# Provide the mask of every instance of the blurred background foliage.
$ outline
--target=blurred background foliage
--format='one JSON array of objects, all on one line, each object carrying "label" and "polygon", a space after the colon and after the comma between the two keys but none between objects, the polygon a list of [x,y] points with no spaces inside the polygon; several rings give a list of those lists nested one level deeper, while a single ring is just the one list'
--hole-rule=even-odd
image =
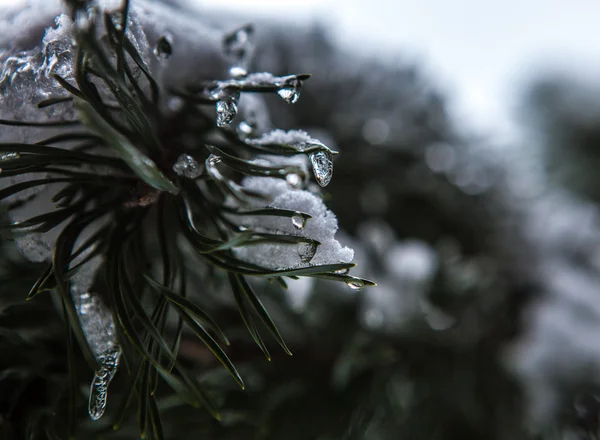
[{"label": "blurred background foliage", "polygon": [[[206,348],[189,334],[181,344],[181,357],[205,382],[224,411],[221,423],[170,395],[158,399],[166,438],[327,440],[340,439],[596,439],[599,435],[599,379],[600,301],[600,248],[597,205],[600,200],[600,109],[598,87],[564,77],[541,76],[523,96],[523,119],[537,142],[530,150],[515,145],[504,155],[485,138],[469,136],[450,121],[444,96],[416,64],[397,64],[337,50],[321,26],[294,29],[265,22],[256,24],[259,40],[253,71],[308,72],[313,75],[297,105],[271,111],[275,127],[305,129],[340,151],[331,185],[325,190],[327,204],[338,217],[344,241],[355,249],[359,275],[377,280],[379,286],[356,293],[329,281],[294,281],[287,292],[274,284],[255,285],[294,355],[289,358],[276,349],[269,363],[247,335],[234,304],[223,299],[221,282],[217,277],[199,297],[233,341],[227,352],[246,381],[246,391],[241,391]],[[66,417],[68,377],[64,324],[50,293],[23,302],[41,268],[22,260],[10,242],[4,242],[0,264],[0,439],[42,438],[62,435],[44,429],[50,419]],[[139,435],[133,407],[122,415],[118,402],[127,385],[119,374],[112,385],[106,417],[95,423],[88,419],[86,405],[90,372],[79,358],[78,438],[131,439]],[[541,315],[557,297],[562,299],[549,328],[539,324]],[[125,418],[118,432],[111,426],[121,415]],[[561,318],[562,309],[573,309],[571,320]],[[563,366],[566,346],[575,347]],[[581,320],[588,326],[585,331],[572,327]],[[579,297],[589,287],[592,299]],[[532,193],[532,181],[544,183]],[[563,272],[575,276],[564,281]]]}]

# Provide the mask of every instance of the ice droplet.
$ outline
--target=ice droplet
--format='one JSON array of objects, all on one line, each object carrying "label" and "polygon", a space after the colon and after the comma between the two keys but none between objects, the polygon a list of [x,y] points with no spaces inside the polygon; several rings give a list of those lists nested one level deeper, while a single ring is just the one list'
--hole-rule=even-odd
[{"label": "ice droplet", "polygon": [[341,275],[345,275],[349,273],[349,268],[341,268],[343,269],[339,269],[333,272],[336,274]]},{"label": "ice droplet", "polygon": [[88,406],[88,411],[89,415],[92,420],[97,420],[101,418],[105,411],[107,403],[107,397],[108,387],[117,372],[121,350],[119,346],[115,346],[110,350],[97,357],[100,365],[100,369],[96,371],[90,387],[90,392]]},{"label": "ice droplet", "polygon": [[231,91],[223,88],[218,94],[218,100],[216,104],[217,120],[217,126],[223,127],[231,123],[236,114],[238,109],[237,105],[239,98],[239,91]]},{"label": "ice droplet", "polygon": [[172,54],[173,49],[172,48],[172,38],[169,34],[165,34],[158,39],[156,44],[153,50],[154,55],[160,60],[163,61],[169,58]]},{"label": "ice droplet", "polygon": [[357,278],[347,279],[346,284],[353,290],[358,291],[363,289],[365,285],[363,281]]},{"label": "ice droplet", "polygon": [[333,173],[333,163],[331,154],[329,152],[320,150],[314,153],[310,154],[310,158],[312,165],[315,178],[318,184],[322,187],[327,186],[331,180]]},{"label": "ice droplet", "polygon": [[186,154],[181,154],[178,158],[176,162],[173,166],[173,171],[177,174],[184,177],[191,179],[195,179],[201,175],[203,170],[201,165],[191,156]]},{"label": "ice droplet", "polygon": [[308,263],[312,260],[316,253],[318,245],[313,242],[308,243],[300,243],[298,250],[298,254],[302,263]]},{"label": "ice droplet", "polygon": [[254,51],[254,45],[252,39],[254,30],[252,25],[247,24],[225,35],[223,39],[223,47],[225,55],[231,59],[233,64],[228,71],[233,78],[244,78],[248,73],[248,67]]},{"label": "ice droplet", "polygon": [[287,104],[294,104],[298,101],[300,94],[300,81],[292,85],[287,85],[280,88],[277,92],[280,98],[284,100]]},{"label": "ice droplet", "polygon": [[286,181],[291,188],[297,189],[301,188],[303,182],[302,178],[299,174],[295,173],[290,173],[286,175]]},{"label": "ice droplet", "polygon": [[292,224],[296,229],[302,229],[305,227],[306,221],[306,217],[299,213],[295,213],[291,218]]}]

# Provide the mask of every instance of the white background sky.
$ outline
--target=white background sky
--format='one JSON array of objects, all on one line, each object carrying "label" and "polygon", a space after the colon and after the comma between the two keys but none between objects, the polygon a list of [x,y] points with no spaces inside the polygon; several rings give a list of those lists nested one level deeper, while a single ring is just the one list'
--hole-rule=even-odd
[{"label": "white background sky", "polygon": [[394,53],[404,54],[419,60],[449,94],[457,115],[468,120],[467,125],[475,129],[508,138],[514,138],[518,123],[513,117],[518,95],[526,81],[542,67],[565,70],[590,77],[596,75],[600,82],[600,1],[596,0],[299,0],[292,1],[278,0],[200,0],[203,4],[218,5],[253,10],[260,8],[271,15],[303,18],[313,16],[330,23],[341,41],[378,51],[392,58]]},{"label": "white background sky", "polygon": [[[365,50],[378,51],[393,59],[393,53],[403,54],[420,60],[448,93],[454,104],[455,113],[460,117],[468,119],[468,126],[492,134],[510,136],[515,133],[514,109],[520,86],[541,66],[558,67],[591,77],[596,74],[600,81],[600,1],[596,0],[333,0],[189,0],[209,5],[252,11],[260,10],[267,14],[299,20],[314,17],[331,24],[337,38],[346,44],[363,46]],[[24,0],[0,0],[0,4],[17,3]]]}]

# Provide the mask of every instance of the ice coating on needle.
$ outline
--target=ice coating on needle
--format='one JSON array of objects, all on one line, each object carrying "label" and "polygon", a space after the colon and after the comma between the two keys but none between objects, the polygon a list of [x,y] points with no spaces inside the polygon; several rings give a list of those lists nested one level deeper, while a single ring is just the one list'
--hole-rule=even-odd
[{"label": "ice coating on needle", "polygon": [[102,258],[97,256],[92,259],[81,267],[73,277],[71,281],[71,293],[86,338],[94,354],[98,357],[102,354],[113,349],[117,345],[117,341],[113,318],[110,310],[97,293],[92,292],[93,283],[98,270],[102,264]]},{"label": "ice coating on needle", "polygon": [[[242,181],[243,187],[272,197],[272,202],[267,205],[274,208],[292,210],[306,213],[313,216],[300,226],[294,224],[293,218],[269,216],[244,216],[238,220],[241,224],[258,232],[276,233],[304,237],[321,242],[311,259],[307,258],[313,249],[303,243],[299,244],[279,244],[257,245],[235,248],[236,255],[243,260],[271,269],[278,269],[304,267],[314,265],[334,264],[351,262],[353,258],[353,250],[340,244],[335,238],[338,227],[337,219],[318,196],[308,191],[293,189],[283,180],[273,178],[247,177]],[[297,252],[291,252],[295,246]]]},{"label": "ice coating on needle", "polygon": [[94,420],[99,419],[104,413],[107,403],[108,386],[117,372],[121,351],[116,335],[115,325],[111,311],[104,302],[98,293],[93,291],[93,285],[97,272],[101,266],[103,261],[99,255],[82,266],[72,279],[71,288],[71,295],[86,339],[100,367],[96,372],[90,386],[90,392],[88,410],[90,417]]}]

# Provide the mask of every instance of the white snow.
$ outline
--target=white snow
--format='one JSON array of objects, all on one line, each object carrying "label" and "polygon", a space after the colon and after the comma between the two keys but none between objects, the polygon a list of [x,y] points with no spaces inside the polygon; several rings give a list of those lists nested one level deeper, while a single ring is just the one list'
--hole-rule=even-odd
[{"label": "white snow", "polygon": [[275,84],[279,78],[268,72],[257,72],[255,73],[251,73],[241,80],[246,83],[265,84]]},{"label": "white snow", "polygon": [[260,145],[278,144],[283,145],[291,145],[300,148],[309,145],[324,145],[318,140],[313,138],[306,132],[302,130],[289,130],[287,131],[279,129],[275,129],[262,135],[258,138],[247,141],[251,144]]},{"label": "white snow", "polygon": [[236,255],[243,260],[271,269],[297,268],[313,265],[333,264],[343,262],[351,262],[353,257],[352,249],[342,246],[335,238],[335,234],[338,229],[337,219],[333,213],[326,208],[322,200],[317,196],[307,191],[290,189],[286,182],[276,178],[247,177],[242,181],[243,187],[272,197],[272,202],[267,205],[271,207],[303,212],[312,216],[301,229],[297,229],[290,218],[270,216],[244,216],[239,219],[240,223],[258,232],[265,232],[291,235],[309,238],[320,242],[315,254],[309,263],[303,263],[298,252],[302,253],[301,246],[292,244],[275,244],[248,246],[236,248]]}]

